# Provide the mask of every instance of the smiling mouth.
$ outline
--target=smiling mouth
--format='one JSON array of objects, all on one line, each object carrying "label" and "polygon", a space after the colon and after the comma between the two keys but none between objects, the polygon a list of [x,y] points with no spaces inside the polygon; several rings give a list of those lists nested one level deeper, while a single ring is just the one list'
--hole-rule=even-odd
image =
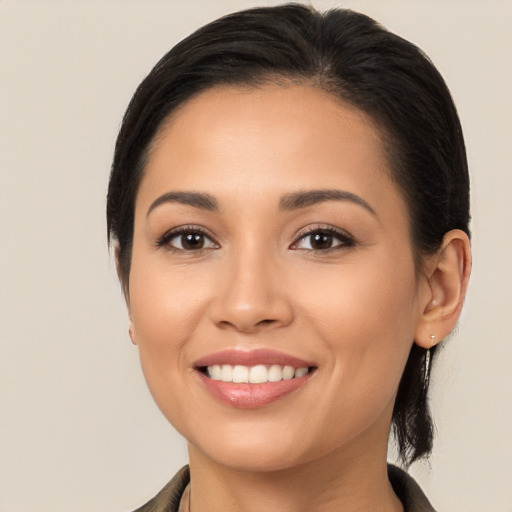
[{"label": "smiling mouth", "polygon": [[315,371],[316,367],[312,366],[308,367],[299,367],[276,365],[266,365],[260,364],[252,366],[221,364],[214,364],[214,365],[199,367],[199,371],[209,379],[228,383],[251,384],[259,384],[293,380],[302,378]]},{"label": "smiling mouth", "polygon": [[222,403],[232,407],[243,409],[254,409],[264,407],[285,397],[293,394],[300,389],[307,387],[318,368],[313,362],[284,353],[267,349],[244,350],[236,349],[229,349],[207,355],[196,361],[194,368],[195,372],[208,394]]}]

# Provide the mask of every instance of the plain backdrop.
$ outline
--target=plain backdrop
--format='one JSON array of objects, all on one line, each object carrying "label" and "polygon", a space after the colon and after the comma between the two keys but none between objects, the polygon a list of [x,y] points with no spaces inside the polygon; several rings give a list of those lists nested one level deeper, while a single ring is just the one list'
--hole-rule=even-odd
[{"label": "plain backdrop", "polygon": [[[229,12],[258,5],[275,5],[280,2],[244,0],[134,1],[0,0],[0,315],[0,512],[120,512],[132,510],[156,493],[186,461],[185,445],[152,402],[139,368],[137,350],[129,341],[124,303],[107,248],[104,217],[105,195],[114,142],[124,109],[138,83],[167,49],[199,26]],[[433,402],[438,435],[431,463],[415,465],[412,470],[435,506],[442,512],[512,512],[512,235],[512,178],[510,157],[512,142],[512,1],[350,0],[312,2],[318,8],[342,6],[362,11],[424,49],[443,74],[455,98],[465,132],[472,179],[474,268],[470,291],[458,333],[445,348],[434,376]]]}]

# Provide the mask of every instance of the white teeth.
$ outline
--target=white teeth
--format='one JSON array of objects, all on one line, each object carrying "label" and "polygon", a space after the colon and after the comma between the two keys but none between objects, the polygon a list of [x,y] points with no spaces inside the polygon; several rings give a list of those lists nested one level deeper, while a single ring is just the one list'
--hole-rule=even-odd
[{"label": "white teeth", "polygon": [[305,376],[308,372],[308,368],[299,368],[295,370],[295,378],[299,378]]},{"label": "white teeth", "polygon": [[251,367],[249,373],[249,383],[263,383],[268,381],[268,372],[267,368],[263,365],[256,365],[258,366]]},{"label": "white teeth", "polygon": [[281,366],[277,365],[273,365],[269,368],[268,373],[268,381],[271,382],[276,382],[282,380],[283,374],[283,369]]},{"label": "white teeth", "polygon": [[233,372],[233,382],[236,383],[248,383],[249,381],[249,368],[245,366],[238,365],[234,367]]},{"label": "white teeth", "polygon": [[289,380],[293,378],[295,374],[295,370],[293,367],[289,366],[285,366],[283,369],[283,380]]},{"label": "white teeth", "polygon": [[233,367],[230,365],[222,365],[221,371],[221,375],[220,380],[224,382],[232,382],[233,378]]},{"label": "white teeth", "polygon": [[213,365],[207,367],[207,375],[213,380],[219,380],[224,382],[243,383],[249,383],[253,384],[271,382],[277,382],[281,380],[289,380],[293,378],[298,378],[303,377],[308,374],[309,368],[305,367],[296,369],[290,366],[273,365],[267,368],[265,365],[258,365],[250,367],[241,365]]},{"label": "white teeth", "polygon": [[208,368],[208,376],[214,380],[221,380],[221,367],[218,365],[214,365],[209,367]]}]

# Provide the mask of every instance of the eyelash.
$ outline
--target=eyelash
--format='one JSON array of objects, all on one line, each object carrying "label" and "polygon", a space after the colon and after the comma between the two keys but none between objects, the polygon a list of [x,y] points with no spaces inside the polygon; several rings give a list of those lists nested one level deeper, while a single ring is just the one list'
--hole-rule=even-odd
[{"label": "eyelash", "polygon": [[[329,226],[318,225],[309,227],[297,235],[295,240],[290,246],[290,250],[297,250],[310,251],[319,254],[321,254],[354,246],[355,244],[353,237],[343,230]],[[156,243],[157,248],[165,247],[174,252],[197,253],[202,251],[221,247],[207,231],[197,226],[187,225],[174,228],[167,232],[158,239]],[[199,235],[210,241],[216,247],[202,247],[198,249],[188,249],[173,247],[170,243],[173,239],[188,234],[195,235]],[[296,247],[301,241],[316,234],[331,236],[342,243],[325,249],[307,249]]]},{"label": "eyelash", "polygon": [[[353,247],[356,243],[353,237],[343,230],[330,226],[318,225],[306,228],[306,229],[298,234],[295,241],[291,244],[290,248],[293,250],[298,250],[311,251],[317,254],[322,254],[346,248]],[[308,237],[315,235],[318,234],[331,236],[341,242],[341,243],[335,246],[324,249],[320,249],[316,250],[312,249],[305,249],[294,247],[300,242]]]},{"label": "eyelash", "polygon": [[[187,225],[174,228],[165,233],[157,240],[156,245],[158,247],[165,247],[172,251],[190,253],[197,253],[203,250],[217,248],[220,246],[207,231],[197,226]],[[177,248],[170,245],[171,240],[180,236],[187,235],[187,234],[196,235],[200,235],[212,242],[216,247],[203,247],[191,250]]]}]

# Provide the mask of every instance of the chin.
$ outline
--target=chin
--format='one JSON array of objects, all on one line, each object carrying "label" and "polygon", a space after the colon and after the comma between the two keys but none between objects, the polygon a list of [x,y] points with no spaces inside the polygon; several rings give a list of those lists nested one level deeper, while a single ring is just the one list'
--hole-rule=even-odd
[{"label": "chin", "polygon": [[250,442],[237,443],[227,442],[207,443],[204,447],[191,446],[191,460],[194,453],[201,453],[201,458],[205,457],[215,464],[226,467],[236,471],[245,472],[272,472],[284,470],[297,466],[307,461],[302,453],[299,453],[296,448],[285,446],[276,446],[273,442],[263,443],[259,440],[251,444]]},{"label": "chin", "polygon": [[[261,472],[284,470],[302,463],[307,459],[306,451],[311,451],[304,445],[304,433],[299,436],[299,432],[292,432],[281,422],[277,425],[267,417],[266,421],[238,422],[233,420],[209,425],[207,419],[202,426],[208,428],[188,428],[184,425],[174,425],[188,441],[189,445],[190,459],[196,461],[207,459],[215,464],[227,467],[238,471]],[[297,441],[297,437],[303,439],[302,447]]]}]

